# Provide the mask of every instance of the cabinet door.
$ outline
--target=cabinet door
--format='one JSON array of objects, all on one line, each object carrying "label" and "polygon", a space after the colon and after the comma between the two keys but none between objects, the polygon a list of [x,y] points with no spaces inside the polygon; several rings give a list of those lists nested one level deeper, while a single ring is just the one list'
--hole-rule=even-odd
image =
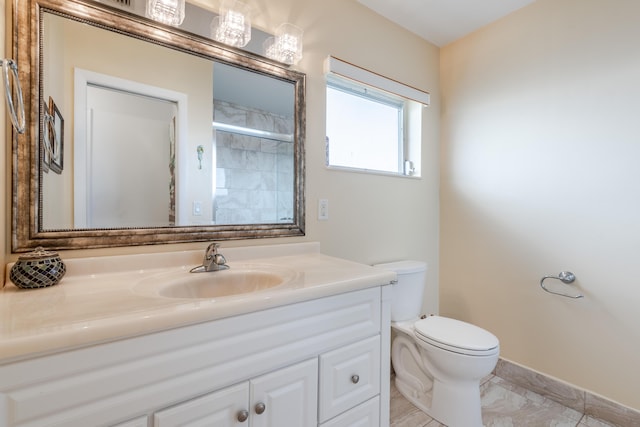
[{"label": "cabinet door", "polygon": [[245,382],[192,400],[154,414],[154,427],[212,427],[231,427],[248,426],[248,415],[247,406],[249,395],[249,383]]},{"label": "cabinet door", "polygon": [[251,427],[309,427],[317,425],[317,390],[318,382],[317,359],[315,358],[259,377],[251,381]]}]

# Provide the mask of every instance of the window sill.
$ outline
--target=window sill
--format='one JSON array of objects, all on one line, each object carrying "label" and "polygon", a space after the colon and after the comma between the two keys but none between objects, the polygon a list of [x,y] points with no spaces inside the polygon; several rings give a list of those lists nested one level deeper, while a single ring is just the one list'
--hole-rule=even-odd
[{"label": "window sill", "polygon": [[355,168],[340,166],[325,166],[325,169],[331,171],[335,171],[355,173],[374,175],[386,176],[391,177],[411,179],[422,179],[421,175],[406,175],[399,173],[383,171],[367,169]]}]

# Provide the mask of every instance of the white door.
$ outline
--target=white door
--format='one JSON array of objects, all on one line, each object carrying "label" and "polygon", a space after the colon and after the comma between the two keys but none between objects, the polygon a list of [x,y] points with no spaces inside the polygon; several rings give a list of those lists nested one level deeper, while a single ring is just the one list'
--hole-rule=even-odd
[{"label": "white door", "polygon": [[73,218],[74,228],[108,228],[165,226],[180,222],[180,199],[187,181],[180,178],[180,157],[185,158],[188,144],[187,109],[188,99],[186,94],[86,70],[74,67],[73,174]]},{"label": "white door", "polygon": [[86,179],[87,227],[93,228],[149,227],[170,225],[170,178],[172,120],[176,113],[176,105],[171,102],[113,89],[90,85],[87,89],[87,175]]},{"label": "white door", "polygon": [[317,425],[317,412],[318,366],[316,358],[265,375],[251,381],[251,427],[311,427]]}]

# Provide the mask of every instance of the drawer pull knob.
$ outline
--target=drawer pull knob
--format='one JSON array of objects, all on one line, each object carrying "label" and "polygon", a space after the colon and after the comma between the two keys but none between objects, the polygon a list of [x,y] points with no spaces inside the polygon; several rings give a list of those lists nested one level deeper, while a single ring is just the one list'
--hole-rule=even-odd
[{"label": "drawer pull knob", "polygon": [[255,405],[255,411],[257,414],[261,414],[265,412],[266,408],[266,406],[264,403],[260,402]]},{"label": "drawer pull knob", "polygon": [[359,377],[358,375],[352,375],[351,378],[351,380],[353,384],[357,384],[358,383],[360,378]]},{"label": "drawer pull knob", "polygon": [[244,422],[248,419],[249,415],[249,412],[246,410],[241,410],[237,415],[237,420],[240,422]]}]

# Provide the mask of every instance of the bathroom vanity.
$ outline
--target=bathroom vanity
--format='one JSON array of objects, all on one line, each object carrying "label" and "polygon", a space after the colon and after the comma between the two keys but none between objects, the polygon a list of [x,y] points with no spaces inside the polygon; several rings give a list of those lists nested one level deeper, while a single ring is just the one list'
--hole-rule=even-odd
[{"label": "bathroom vanity", "polygon": [[269,274],[284,278],[280,284],[219,297],[170,296],[165,290],[191,280],[201,281],[224,272],[189,274],[189,269],[201,263],[201,251],[67,260],[68,274],[58,286],[21,292],[9,282],[0,294],[0,426],[121,426],[133,427],[206,426],[389,426],[389,338],[390,310],[389,283],[396,277],[393,273],[320,254],[317,243],[222,249],[235,276]]}]

